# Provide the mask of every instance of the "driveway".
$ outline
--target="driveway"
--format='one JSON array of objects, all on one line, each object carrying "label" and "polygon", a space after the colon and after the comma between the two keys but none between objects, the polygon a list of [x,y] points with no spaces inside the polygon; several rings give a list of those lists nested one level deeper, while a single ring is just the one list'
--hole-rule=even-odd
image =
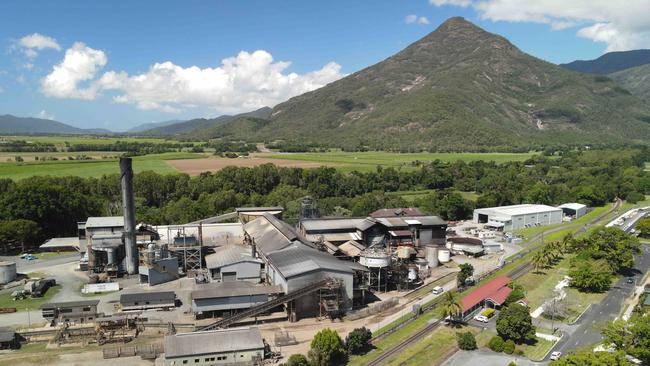
[{"label": "driveway", "polygon": [[515,362],[517,366],[535,366],[548,364],[548,362],[534,362],[522,357],[511,355],[507,355],[503,353],[496,353],[491,351],[481,350],[477,350],[473,351],[459,351],[441,365],[444,366],[467,366],[471,365],[490,366],[506,366],[511,362]]}]

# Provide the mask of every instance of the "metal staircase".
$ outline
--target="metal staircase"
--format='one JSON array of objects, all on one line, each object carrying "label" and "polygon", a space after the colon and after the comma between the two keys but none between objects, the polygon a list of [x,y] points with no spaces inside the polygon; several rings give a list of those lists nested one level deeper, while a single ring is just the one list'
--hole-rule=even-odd
[{"label": "metal staircase", "polygon": [[227,328],[228,326],[247,318],[252,317],[259,314],[296,299],[308,294],[315,292],[322,288],[332,288],[341,286],[340,281],[329,278],[304,287],[296,291],[281,296],[228,317],[219,320],[211,324],[198,329],[197,331],[204,331],[222,328]]}]

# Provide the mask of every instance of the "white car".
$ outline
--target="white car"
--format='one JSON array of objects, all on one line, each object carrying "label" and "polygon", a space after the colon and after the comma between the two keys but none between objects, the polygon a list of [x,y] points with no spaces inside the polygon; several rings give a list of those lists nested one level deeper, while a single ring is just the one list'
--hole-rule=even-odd
[{"label": "white car", "polygon": [[489,318],[483,315],[478,315],[474,317],[475,320],[480,322],[487,323],[489,322]]},{"label": "white car", "polygon": [[560,356],[561,358],[562,353],[558,351],[555,351],[551,353],[550,360],[559,360]]},{"label": "white car", "polygon": [[438,295],[436,294],[440,294],[445,290],[442,287],[438,286],[437,286],[433,288],[432,293]]}]

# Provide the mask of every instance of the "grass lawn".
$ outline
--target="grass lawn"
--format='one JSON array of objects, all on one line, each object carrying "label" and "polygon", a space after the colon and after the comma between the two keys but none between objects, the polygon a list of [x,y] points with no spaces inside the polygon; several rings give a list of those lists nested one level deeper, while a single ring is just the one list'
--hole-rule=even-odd
[{"label": "grass lawn", "polygon": [[453,328],[446,326],[441,326],[436,329],[427,337],[405,350],[387,362],[386,365],[402,365],[425,366],[437,364],[453,350],[457,347],[456,332],[469,331],[475,333],[479,330],[469,327],[459,328]]},{"label": "grass lawn", "polygon": [[460,160],[468,162],[481,160],[488,161],[494,161],[498,163],[513,161],[524,161],[537,154],[533,152],[529,153],[397,153],[373,151],[371,152],[353,152],[332,151],[324,153],[266,153],[257,155],[268,158],[299,160],[340,164],[343,170],[374,170],[378,165],[386,166],[411,168],[415,166],[412,163],[417,161],[427,163],[435,160],[448,161],[446,162]]},{"label": "grass lawn", "polygon": [[49,289],[43,297],[37,298],[28,298],[21,300],[14,301],[11,296],[11,292],[4,293],[0,295],[0,307],[16,308],[18,312],[37,309],[41,305],[48,302],[60,291],[61,287],[60,285],[55,285]]},{"label": "grass lawn", "polygon": [[[68,161],[27,162],[23,163],[0,163],[0,178],[9,178],[17,180],[37,175],[66,176],[94,177],[109,174],[115,174],[119,173],[119,165],[117,159],[108,159],[104,160]],[[143,156],[138,156],[133,158],[133,168],[135,173],[150,170],[160,173],[177,173],[178,171],[166,163],[165,160],[202,158],[206,156],[201,154],[182,152],[175,152],[171,153],[155,154]]]}]

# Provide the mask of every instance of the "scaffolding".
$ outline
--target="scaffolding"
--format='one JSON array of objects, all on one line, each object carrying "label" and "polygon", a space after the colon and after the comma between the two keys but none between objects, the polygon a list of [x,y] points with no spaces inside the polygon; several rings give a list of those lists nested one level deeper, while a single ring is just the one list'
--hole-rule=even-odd
[{"label": "scaffolding", "polygon": [[193,235],[186,235],[185,231],[186,225],[176,226],[171,226],[167,227],[167,240],[170,251],[174,252],[179,260],[179,265],[188,276],[201,271],[202,267],[202,225],[198,224],[198,238]]},{"label": "scaffolding", "polygon": [[319,318],[323,318],[326,316],[330,318],[337,318],[341,313],[340,309],[343,302],[343,299],[341,295],[341,291],[343,284],[339,281],[334,281],[329,283],[325,286],[320,288],[318,292],[319,298]]}]

